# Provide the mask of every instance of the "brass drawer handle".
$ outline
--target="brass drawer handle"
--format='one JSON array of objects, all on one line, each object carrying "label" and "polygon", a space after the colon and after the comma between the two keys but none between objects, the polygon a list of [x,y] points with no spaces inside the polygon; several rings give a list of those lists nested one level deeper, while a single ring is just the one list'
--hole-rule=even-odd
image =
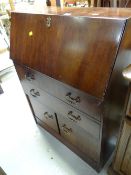
[{"label": "brass drawer handle", "polygon": [[40,94],[37,90],[36,92],[35,89],[31,89],[30,92],[30,94],[34,97],[40,96]]},{"label": "brass drawer handle", "polygon": [[46,25],[49,29],[51,26],[51,17],[47,17],[46,20]]},{"label": "brass drawer handle", "polygon": [[69,135],[73,132],[72,129],[73,128],[68,128],[65,123],[62,127],[62,131],[63,130],[65,134]]},{"label": "brass drawer handle", "polygon": [[70,96],[72,95],[71,92],[68,92],[66,95],[66,100],[72,104],[80,103],[80,97],[79,96],[75,97]]},{"label": "brass drawer handle", "polygon": [[73,111],[69,111],[68,114],[68,118],[75,122],[82,120],[81,119],[80,115],[75,116],[74,114],[73,116]]},{"label": "brass drawer handle", "polygon": [[35,80],[35,76],[33,72],[29,71],[27,71],[25,75],[25,78],[29,81]]},{"label": "brass drawer handle", "polygon": [[53,115],[52,115],[47,112],[45,112],[44,115],[45,118],[47,119],[51,118],[49,119],[53,119]]}]

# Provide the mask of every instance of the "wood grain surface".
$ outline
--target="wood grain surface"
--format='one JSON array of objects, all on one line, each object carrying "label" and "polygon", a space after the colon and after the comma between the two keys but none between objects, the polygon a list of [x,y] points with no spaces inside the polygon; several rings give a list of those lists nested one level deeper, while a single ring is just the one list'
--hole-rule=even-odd
[{"label": "wood grain surface", "polygon": [[[72,86],[88,93],[98,98],[102,98],[104,96],[113,67],[116,56],[117,51],[125,23],[124,20],[91,18],[91,19],[84,17],[53,16],[46,15],[30,14],[17,14],[13,13],[12,15],[11,40],[12,43],[11,48],[11,58],[22,64],[26,65],[43,73]],[[46,26],[48,16],[51,18],[51,26],[49,27]],[[29,36],[29,32],[32,32],[32,36]]]}]

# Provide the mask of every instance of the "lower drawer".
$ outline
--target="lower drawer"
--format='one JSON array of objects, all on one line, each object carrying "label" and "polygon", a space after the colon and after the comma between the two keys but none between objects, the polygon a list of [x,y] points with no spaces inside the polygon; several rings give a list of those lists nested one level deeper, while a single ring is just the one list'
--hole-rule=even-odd
[{"label": "lower drawer", "polygon": [[26,82],[27,81],[22,81],[22,84],[26,94],[31,98],[36,100],[43,105],[50,107],[54,112],[60,115],[65,117],[66,118],[72,123],[76,125],[77,125],[85,130],[89,134],[93,137],[94,137],[98,140],[100,139],[101,125],[95,121],[89,118],[88,117],[87,115],[83,114],[79,111],[75,109],[69,105],[52,96],[44,91],[31,84]]},{"label": "lower drawer", "polygon": [[87,133],[86,131],[79,127],[73,124],[67,120],[63,117],[62,116],[58,116],[58,122],[60,130],[60,132],[61,136],[83,153],[96,162],[99,162],[100,158],[100,141],[99,141]]},{"label": "lower drawer", "polygon": [[35,116],[40,119],[40,120],[46,124],[51,128],[54,129],[58,134],[59,132],[57,122],[56,115],[54,111],[48,107],[44,105],[41,104],[37,101],[32,98],[28,98],[30,99],[31,106],[32,105]]}]

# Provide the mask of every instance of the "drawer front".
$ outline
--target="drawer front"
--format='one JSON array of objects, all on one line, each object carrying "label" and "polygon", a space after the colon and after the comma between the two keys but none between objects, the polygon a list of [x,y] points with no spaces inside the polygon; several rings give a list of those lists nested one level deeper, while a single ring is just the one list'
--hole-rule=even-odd
[{"label": "drawer front", "polygon": [[54,110],[55,112],[56,113],[61,115],[66,118],[66,119],[72,123],[81,127],[92,136],[99,140],[100,138],[100,123],[98,123],[94,120],[88,116],[75,109],[69,105],[52,96],[44,91],[40,90],[42,89],[37,88],[33,85],[25,80],[26,81],[22,81],[22,84],[26,94],[29,95],[30,98],[33,98],[42,104],[47,106]]},{"label": "drawer front", "polygon": [[18,65],[19,64],[15,64],[15,67],[18,74],[19,78],[21,81],[26,80],[31,83],[37,86],[39,86],[38,81],[36,81],[36,74],[35,76],[36,73],[34,72],[37,72],[27,67]]},{"label": "drawer front", "polygon": [[[100,121],[101,119],[101,111],[99,103],[101,102],[93,97],[92,97],[81,91],[63,83],[56,80],[41,73],[25,67],[21,68],[22,70],[23,68],[23,73],[25,74],[24,78],[31,83],[41,89],[56,97],[70,105],[75,108],[80,110],[80,111],[89,115],[95,119],[95,120]],[[17,67],[17,69],[20,69],[18,66]],[[20,74],[19,72],[18,74]]]},{"label": "drawer front", "polygon": [[62,116],[59,116],[58,114],[58,120],[60,131],[61,136],[74,146],[83,153],[95,161],[98,162],[100,158],[100,142],[96,139],[87,133],[86,131],[79,127],[73,124],[67,120]]},{"label": "drawer front", "polygon": [[31,105],[32,105],[35,116],[41,120],[43,122],[53,129],[57,132],[59,133],[57,122],[56,117],[56,115],[54,111],[48,107],[44,105],[43,105],[36,100],[30,97],[29,100],[30,98]]},{"label": "drawer front", "polygon": [[41,76],[38,76],[39,85],[39,89],[40,88],[46,91],[52,95],[58,98],[66,103],[79,110],[89,115],[94,118],[94,119],[99,121],[101,120],[100,115],[100,109],[98,108],[98,104],[92,97],[81,91],[72,87],[62,83],[54,79],[41,74]]}]

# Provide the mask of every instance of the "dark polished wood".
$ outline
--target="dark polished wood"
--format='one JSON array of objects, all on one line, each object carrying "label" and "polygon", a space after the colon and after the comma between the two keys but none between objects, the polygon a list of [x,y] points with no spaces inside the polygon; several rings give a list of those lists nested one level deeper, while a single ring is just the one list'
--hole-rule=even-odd
[{"label": "dark polished wood", "polygon": [[129,0],[128,1],[126,5],[126,7],[131,8],[131,1]]},{"label": "dark polished wood", "polygon": [[[100,166],[99,168],[98,163],[89,158],[87,155],[79,150],[73,145],[70,143],[60,135],[59,136],[57,132],[53,132],[55,131],[53,129],[49,127],[44,123],[36,117],[36,120],[39,125],[54,136],[55,137],[64,144],[70,149],[77,154],[85,161],[89,163],[93,168],[99,172],[100,170]],[[61,152],[61,156],[63,156],[62,154]]]},{"label": "dark polished wood", "polygon": [[[100,105],[100,100],[96,98],[95,98],[90,95],[72,87],[59,81],[57,81],[54,79],[48,76],[30,68],[26,66],[15,64],[20,80],[22,80],[26,79],[27,83],[31,83],[37,87],[41,88],[40,89],[45,91],[68,104],[77,109],[87,114],[90,119],[91,119],[97,120],[98,124],[101,120],[101,117],[102,113]],[[76,100],[78,97],[79,101],[77,102]],[[61,102],[60,107],[62,104]],[[70,110],[72,110],[71,108]],[[83,115],[85,114],[81,114]]]},{"label": "dark polished wood", "polygon": [[43,6],[43,9],[35,9],[35,8],[31,10],[26,9],[22,10],[22,9],[11,13],[21,13],[36,14],[53,15],[57,15],[66,16],[66,15],[70,16],[74,16],[79,17],[79,16],[88,17],[99,17],[111,18],[115,19],[116,18],[126,19],[130,18],[130,8],[124,9],[126,8],[116,8],[118,9],[110,8],[100,8],[102,7],[94,8],[96,7],[90,8],[75,8],[67,7],[63,8],[53,7],[44,8]]},{"label": "dark polished wood", "polygon": [[[110,152],[112,152],[114,148],[113,147],[113,141],[115,137],[114,138],[110,137],[113,135],[117,137],[117,134],[115,133],[118,133],[120,124],[121,123],[121,119],[125,114],[125,109],[127,101],[126,98],[128,91],[129,82],[122,76],[122,72],[126,66],[127,67],[131,62],[130,55],[131,54],[127,51],[131,49],[131,40],[129,36],[130,36],[131,26],[131,19],[128,19],[126,25],[125,29],[123,32],[123,33],[120,46],[117,54],[117,58],[115,63],[111,78],[110,79],[108,87],[108,91],[105,97],[105,101],[103,103],[103,117],[104,115],[103,125],[106,127],[103,127],[103,147],[105,147],[105,150],[108,146],[106,145],[110,145]],[[109,156],[105,154],[104,153],[105,160],[107,159],[106,156]],[[114,128],[113,126],[114,124]]]},{"label": "dark polished wood", "polygon": [[[11,23],[13,24],[11,28],[12,28],[11,40],[14,44],[12,44],[10,49],[11,53],[11,58],[15,59],[13,60],[18,60],[19,62],[29,66],[30,65],[32,65],[33,68],[38,70],[41,64],[45,64],[44,63],[41,58],[44,58],[45,56],[45,45],[43,45],[43,44],[45,40],[45,27],[43,27],[43,22],[45,17],[42,15],[31,15],[33,14],[25,15],[18,14],[16,15],[12,15],[11,19]],[[40,26],[38,27],[35,26]]]},{"label": "dark polished wood", "polygon": [[37,101],[32,98],[30,98],[30,102],[33,108],[35,116],[36,116],[43,122],[53,129],[57,132],[59,133],[59,128],[58,130],[57,122],[56,118],[55,111],[54,111],[47,106],[47,105],[45,106],[41,104]]},{"label": "dark polished wood", "polygon": [[[12,13],[12,23],[13,23],[11,35],[11,40],[14,44],[11,47],[11,58],[17,61],[52,77],[56,79],[88,93],[98,98],[103,98],[106,92],[107,85],[110,77],[116,56],[117,50],[118,50],[121,37],[125,24],[125,20],[109,19],[104,19],[94,18],[93,20],[90,18],[77,18],[66,16],[48,16],[33,14],[32,16],[31,14],[27,15],[23,13],[19,14]],[[46,20],[51,17],[51,27],[46,27]],[[28,36],[31,34],[28,32],[32,32],[32,36]],[[22,26],[26,26],[23,30]],[[95,69],[93,68],[95,63]],[[14,34],[17,32],[17,35]]]},{"label": "dark polished wood", "polygon": [[87,157],[93,160],[99,164],[100,158],[100,148],[101,150],[100,143],[100,139],[97,139],[88,132],[85,132],[87,131],[82,129],[84,128],[77,126],[77,125],[66,118],[62,116],[58,115],[58,120],[60,129],[60,133],[63,138],[73,145],[79,150],[84,153]]},{"label": "dark polished wood", "polygon": [[[125,9],[93,8],[75,9],[67,8],[63,9],[57,8],[50,8],[46,9],[43,9],[43,12],[32,12],[32,14],[27,12],[12,12],[11,37],[11,58],[16,63],[26,68],[30,67],[33,72],[38,71],[42,73],[42,74],[39,78],[40,73],[32,75],[30,78],[22,69],[18,71],[22,80],[23,86],[26,94],[30,94],[31,89],[35,89],[32,95],[41,94],[34,99],[44,105],[46,103],[54,110],[56,114],[60,114],[61,118],[58,117],[58,128],[60,131],[61,136],[55,136],[69,145],[73,145],[69,148],[75,148],[80,156],[85,160],[89,159],[94,162],[92,166],[100,170],[108,159],[115,147],[117,135],[121,119],[124,112],[124,106],[128,85],[127,81],[122,76],[123,68],[130,64],[130,60],[131,40],[130,36],[131,28],[131,13],[130,9]],[[65,116],[68,121],[66,111],[72,111],[76,118],[79,113],[83,113],[83,116],[88,118],[85,123],[79,125],[69,122],[69,124],[64,122]],[[96,121],[99,125],[98,131],[100,134],[98,143],[98,152],[93,151],[93,142],[97,137],[93,135],[97,130],[96,128],[92,131]],[[75,131],[71,137],[64,135],[64,132],[70,132],[73,130]],[[49,81],[44,81],[42,75],[50,77]],[[91,139],[88,143],[88,134],[92,132],[92,141]],[[68,95],[68,101],[70,98],[70,105],[64,98]],[[94,122],[91,127],[88,128],[90,120]],[[91,157],[88,152],[88,148],[93,152]],[[23,83],[24,81],[27,82],[27,78],[30,82],[29,85]],[[45,124],[41,124],[42,120],[38,122],[46,129]],[[87,158],[83,158],[84,153]],[[81,94],[85,93],[85,97]],[[76,104],[72,104],[75,100]],[[78,145],[83,144],[82,147]],[[63,126],[64,130],[60,127]],[[68,91],[65,90],[67,87]],[[64,93],[72,91],[69,93]]]}]

